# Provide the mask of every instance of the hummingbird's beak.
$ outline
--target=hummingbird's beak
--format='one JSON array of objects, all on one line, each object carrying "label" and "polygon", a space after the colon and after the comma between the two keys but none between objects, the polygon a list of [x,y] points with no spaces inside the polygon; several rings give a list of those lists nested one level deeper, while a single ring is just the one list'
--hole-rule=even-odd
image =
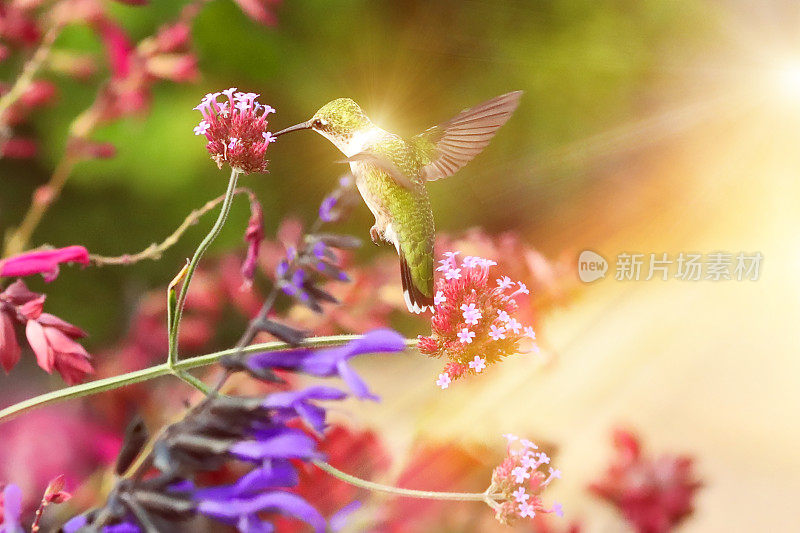
[{"label": "hummingbird's beak", "polygon": [[278,136],[294,131],[306,129],[310,129],[312,127],[310,119],[309,120],[284,129],[277,132],[272,136]]}]

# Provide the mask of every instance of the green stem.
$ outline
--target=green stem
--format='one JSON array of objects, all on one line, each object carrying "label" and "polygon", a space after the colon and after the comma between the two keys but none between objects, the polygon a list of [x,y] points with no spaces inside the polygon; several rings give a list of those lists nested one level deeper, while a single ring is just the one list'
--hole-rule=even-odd
[{"label": "green stem", "polygon": [[341,480],[358,487],[374,491],[379,491],[401,496],[426,499],[443,500],[472,501],[483,501],[487,503],[494,500],[488,490],[481,493],[445,492],[408,489],[385,485],[359,478],[341,471],[321,460],[312,460],[313,464],[327,473]]},{"label": "green stem", "polygon": [[[163,363],[152,367],[65,388],[34,397],[0,410],[0,424],[31,410],[62,401],[83,397],[168,375],[178,372],[209,365],[216,363],[224,356],[237,354],[287,350],[293,348],[286,343],[278,341],[256,344],[241,348],[233,348],[178,361],[171,370],[169,363]],[[357,335],[336,335],[305,339],[301,346],[312,348],[340,345],[361,337]],[[416,345],[416,339],[407,339],[407,345],[411,347]]]},{"label": "green stem", "polygon": [[168,324],[169,334],[169,341],[168,364],[170,368],[176,368],[178,361],[178,340],[180,323],[183,309],[192,277],[204,253],[219,234],[228,216],[235,194],[238,178],[241,172],[237,169],[232,168],[227,190],[218,217],[213,227],[200,244],[194,254],[188,266],[182,286],[178,296],[175,315],[172,323]]},{"label": "green stem", "polygon": [[188,384],[201,392],[205,395],[209,395],[213,390],[201,380],[197,378],[188,372],[184,370],[179,370],[173,373]]},{"label": "green stem", "polygon": [[24,93],[29,87],[37,71],[43,66],[51,52],[52,46],[60,32],[61,27],[58,23],[48,29],[43,38],[37,50],[23,68],[22,72],[15,82],[12,88],[0,98],[0,118],[10,106],[12,106]]}]

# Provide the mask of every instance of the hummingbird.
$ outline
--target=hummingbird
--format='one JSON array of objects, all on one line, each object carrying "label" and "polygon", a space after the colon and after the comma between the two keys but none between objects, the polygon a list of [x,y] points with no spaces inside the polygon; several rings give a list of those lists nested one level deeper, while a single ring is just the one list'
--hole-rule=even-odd
[{"label": "hummingbird", "polygon": [[504,125],[518,106],[522,91],[515,91],[496,97],[476,106],[462,111],[449,121],[434,126],[415,136],[406,138],[385,130],[373,123],[354,100],[347,98],[338,98],[324,105],[308,120],[274,133],[274,137],[294,131],[310,129],[322,135],[344,154],[354,176],[357,188],[375,218],[375,223],[370,230],[371,239],[376,245],[382,240],[393,244],[399,256],[404,299],[410,312],[419,313],[432,308],[434,301],[434,219],[426,183],[451,176],[464,166],[485,148],[500,127]]}]

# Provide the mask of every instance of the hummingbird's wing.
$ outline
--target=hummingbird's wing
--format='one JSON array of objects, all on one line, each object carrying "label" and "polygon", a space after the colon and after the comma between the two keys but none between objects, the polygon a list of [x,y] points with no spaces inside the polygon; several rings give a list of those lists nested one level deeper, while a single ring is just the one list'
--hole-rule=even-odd
[{"label": "hummingbird's wing", "polygon": [[463,111],[448,122],[427,130],[414,139],[421,144],[435,143],[431,162],[422,167],[421,176],[428,181],[432,181],[451,176],[471,160],[486,147],[499,128],[504,125],[518,106],[523,91],[515,91],[494,98],[472,108]]},{"label": "hummingbird's wing", "polygon": [[374,165],[391,177],[397,184],[404,188],[409,189],[413,189],[413,183],[409,177],[395,164],[388,158],[380,154],[369,149],[366,149],[341,161],[345,163],[350,163],[358,161],[368,162]]}]

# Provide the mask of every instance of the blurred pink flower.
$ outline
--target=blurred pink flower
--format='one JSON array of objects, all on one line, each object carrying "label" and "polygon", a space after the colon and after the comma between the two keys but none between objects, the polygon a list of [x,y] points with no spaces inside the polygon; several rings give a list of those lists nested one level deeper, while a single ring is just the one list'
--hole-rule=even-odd
[{"label": "blurred pink flower", "polygon": [[42,274],[45,280],[49,282],[57,277],[60,263],[79,263],[87,266],[90,262],[88,250],[82,246],[75,245],[63,248],[28,252],[0,261],[0,277],[12,277],[27,276],[35,274]]},{"label": "blurred pink flower", "polygon": [[639,440],[633,433],[618,429],[614,433],[614,443],[618,455],[605,474],[604,478],[590,485],[590,491],[616,506],[633,528],[639,533],[667,533],[692,513],[695,493],[701,486],[694,473],[692,460],[689,456],[666,455],[656,458],[649,458],[642,454]]},{"label": "blurred pink flower", "polygon": [[34,157],[37,152],[37,146],[35,141],[31,139],[19,137],[15,137],[0,143],[0,156],[13,159],[28,159]]},{"label": "blurred pink flower", "polygon": [[[91,421],[77,404],[62,404],[33,411],[13,420],[3,423],[2,430],[3,437],[0,449],[0,480],[18,485],[27,499],[23,507],[30,511],[38,505],[41,494],[56,476],[63,474],[65,484],[75,488],[97,469],[113,462],[121,444],[120,437]],[[10,398],[2,398],[3,405],[9,403]]]},{"label": "blurred pink flower", "polygon": [[93,369],[89,361],[90,357],[86,350],[74,340],[86,336],[85,332],[51,314],[42,312],[45,296],[29,291],[22,280],[17,280],[0,294],[0,364],[7,374],[19,362],[20,350],[14,329],[14,323],[20,323],[25,325],[27,339],[41,368],[49,373],[56,369],[67,383],[74,384],[82,381],[86,374],[92,373]]},{"label": "blurred pink flower", "polygon": [[244,13],[256,21],[266,25],[273,26],[277,23],[277,19],[274,13],[274,7],[281,3],[281,0],[235,0]]},{"label": "blurred pink flower", "polygon": [[245,241],[248,245],[245,260],[242,266],[242,275],[248,283],[252,283],[256,271],[258,258],[261,245],[264,238],[264,229],[263,210],[260,202],[251,200],[251,216],[248,223],[244,237]]}]

